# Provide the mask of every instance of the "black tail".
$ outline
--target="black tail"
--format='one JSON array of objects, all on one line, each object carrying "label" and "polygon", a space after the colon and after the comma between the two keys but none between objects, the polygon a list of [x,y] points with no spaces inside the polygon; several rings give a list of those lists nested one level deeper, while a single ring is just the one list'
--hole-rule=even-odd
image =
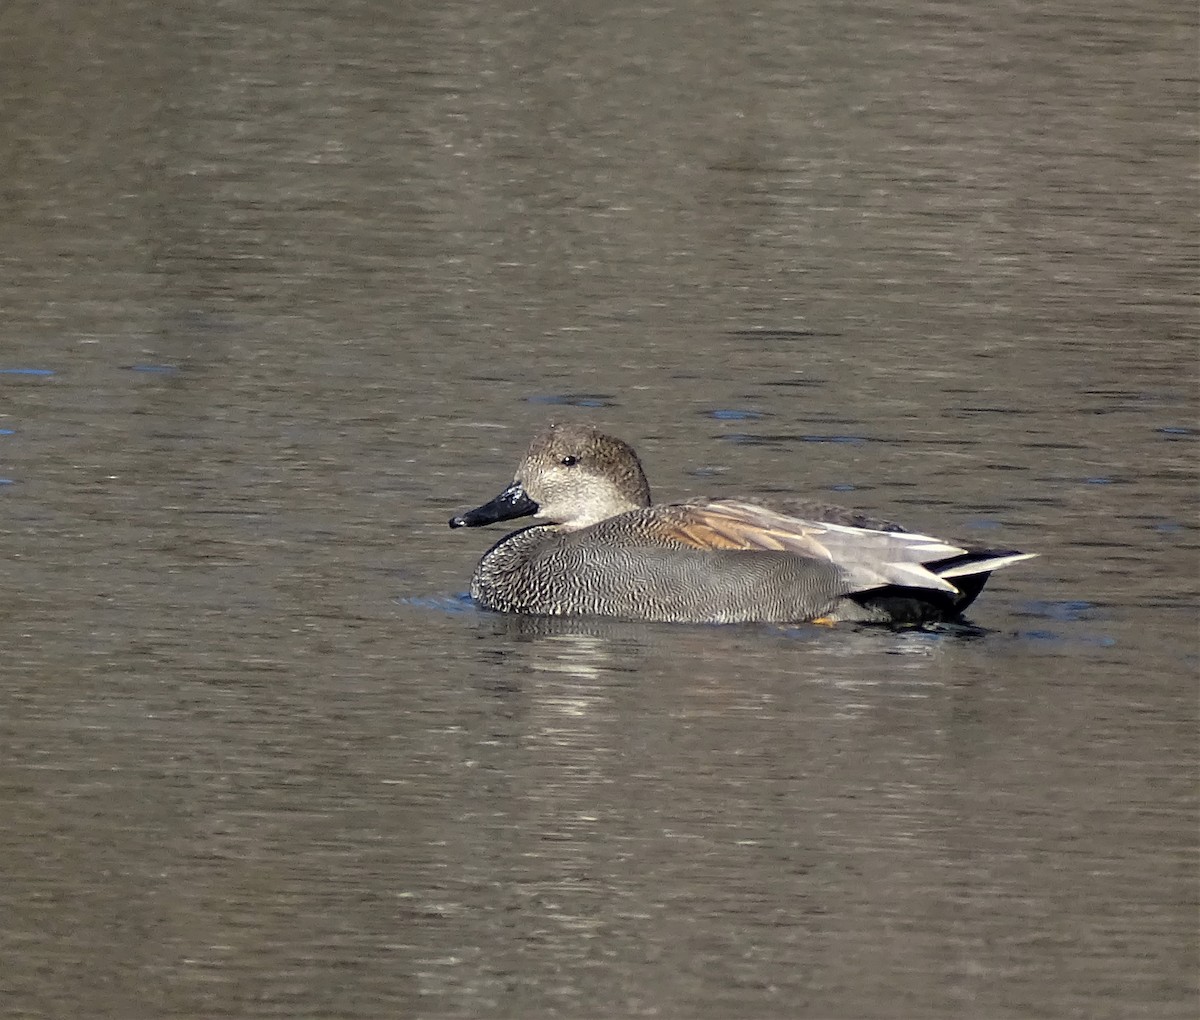
[{"label": "black tail", "polygon": [[957,593],[892,585],[854,594],[849,597],[872,612],[899,624],[917,624],[957,620],[979,595],[994,570],[1037,555],[1013,550],[977,549],[925,564],[930,571],[949,581],[958,589]]}]

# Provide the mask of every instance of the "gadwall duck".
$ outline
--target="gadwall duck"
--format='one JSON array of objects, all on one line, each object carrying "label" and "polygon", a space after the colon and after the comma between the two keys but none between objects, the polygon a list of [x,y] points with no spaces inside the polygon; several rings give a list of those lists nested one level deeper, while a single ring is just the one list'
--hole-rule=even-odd
[{"label": "gadwall duck", "polygon": [[451,528],[476,527],[535,514],[546,521],[508,534],[483,555],[472,578],[470,595],[482,607],[507,613],[611,616],[637,620],[688,623],[843,621],[916,624],[956,619],[980,592],[992,571],[1037,555],[945,542],[845,508],[809,502],[701,498],[651,505],[650,490],[637,454],[628,444],[587,425],[559,423],[537,434],[516,471],[514,481],[492,501],[448,521]]}]

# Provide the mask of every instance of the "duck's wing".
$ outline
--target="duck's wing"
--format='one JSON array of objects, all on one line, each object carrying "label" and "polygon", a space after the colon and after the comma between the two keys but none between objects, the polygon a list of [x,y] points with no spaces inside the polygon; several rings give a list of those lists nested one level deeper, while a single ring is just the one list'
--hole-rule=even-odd
[{"label": "duck's wing", "polygon": [[815,523],[831,523],[870,530],[894,532],[907,530],[901,525],[890,520],[873,516],[863,511],[842,505],[787,496],[756,494],[740,501],[763,507],[785,516],[798,518]]},{"label": "duck's wing", "polygon": [[[733,500],[696,500],[654,508],[662,523],[670,523],[670,538],[684,547],[706,550],[728,550],[781,552],[836,565],[848,579],[851,591],[866,591],[890,585],[937,590],[958,595],[960,589],[936,572],[937,565],[946,561],[959,562],[972,551],[934,537],[903,531],[884,531],[791,516],[757,504]],[[973,565],[972,573],[993,569],[1025,555],[1007,553],[1004,562]]]}]

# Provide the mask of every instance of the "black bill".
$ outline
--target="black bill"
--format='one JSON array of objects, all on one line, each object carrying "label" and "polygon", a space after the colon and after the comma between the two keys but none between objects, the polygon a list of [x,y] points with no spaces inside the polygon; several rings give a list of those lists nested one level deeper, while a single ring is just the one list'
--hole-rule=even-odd
[{"label": "black bill", "polygon": [[482,526],[498,522],[537,514],[540,506],[527,495],[519,482],[513,482],[510,486],[489,502],[477,508],[450,519],[449,524],[451,528]]}]

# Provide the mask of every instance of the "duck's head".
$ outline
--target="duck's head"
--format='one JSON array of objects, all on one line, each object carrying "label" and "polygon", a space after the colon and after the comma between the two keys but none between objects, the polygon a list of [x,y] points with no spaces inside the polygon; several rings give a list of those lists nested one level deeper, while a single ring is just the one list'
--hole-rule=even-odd
[{"label": "duck's head", "polygon": [[637,455],[629,445],[588,425],[556,422],[535,437],[517,469],[512,484],[490,502],[449,520],[450,527],[473,527],[531,515],[542,517],[566,530],[578,530],[618,514],[650,505],[649,487]]}]

